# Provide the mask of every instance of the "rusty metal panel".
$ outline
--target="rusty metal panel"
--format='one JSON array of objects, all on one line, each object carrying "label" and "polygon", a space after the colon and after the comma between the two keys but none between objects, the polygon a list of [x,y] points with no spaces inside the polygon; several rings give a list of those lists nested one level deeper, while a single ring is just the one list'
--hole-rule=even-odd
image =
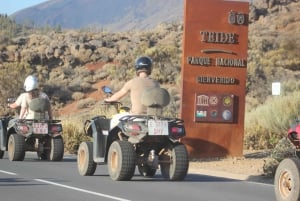
[{"label": "rusty metal panel", "polygon": [[[220,156],[241,156],[243,149],[244,125],[245,101],[247,61],[248,39],[248,24],[249,2],[244,0],[185,0],[183,45],[182,70],[182,89],[181,118],[184,119],[187,135],[182,141],[187,145],[190,156],[194,158]],[[230,106],[226,106],[226,101],[232,101]],[[218,104],[213,102],[218,100]]]}]

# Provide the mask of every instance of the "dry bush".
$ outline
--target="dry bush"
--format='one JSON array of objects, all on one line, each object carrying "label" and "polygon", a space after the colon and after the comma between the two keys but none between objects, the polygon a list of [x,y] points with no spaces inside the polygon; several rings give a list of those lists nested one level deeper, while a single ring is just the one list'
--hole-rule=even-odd
[{"label": "dry bush", "polygon": [[84,123],[85,122],[80,122],[82,121],[72,119],[72,121],[67,120],[63,120],[62,122],[63,128],[63,135],[65,150],[70,153],[73,154],[73,153],[77,153],[78,148],[81,142],[86,141],[90,141],[90,139],[88,136],[84,135],[84,129],[83,131]]},{"label": "dry bush", "polygon": [[282,137],[284,138],[280,139],[272,151],[270,157],[265,160],[264,163],[263,170],[265,175],[268,176],[274,177],[276,170],[277,167],[282,160],[286,158],[296,157],[296,149],[294,145],[286,138],[288,137]]},{"label": "dry bush", "polygon": [[94,105],[97,101],[94,99],[90,98],[86,98],[86,99],[81,100],[77,103],[77,107],[78,109],[82,109],[90,107]]},{"label": "dry bush", "polygon": [[72,99],[77,101],[83,99],[85,95],[84,93],[80,92],[74,92],[72,95]]},{"label": "dry bush", "polygon": [[68,101],[72,99],[72,92],[68,89],[59,85],[53,84],[47,84],[46,86],[45,84],[44,90],[51,98],[56,100],[60,102],[61,103],[67,103]]},{"label": "dry bush", "polygon": [[181,100],[180,91],[178,90],[179,88],[175,86],[171,87],[163,86],[163,85],[160,87],[168,89],[168,91],[170,95],[170,101],[169,105],[168,105],[164,108],[163,109],[163,116],[174,118],[178,118],[179,116],[179,112]]},{"label": "dry bush", "polygon": [[83,81],[80,85],[81,89],[83,92],[87,92],[91,90],[92,88],[92,84],[86,81]]},{"label": "dry bush", "polygon": [[300,105],[300,91],[296,91],[291,93],[284,96],[277,96],[269,98],[264,105],[261,105],[246,114],[245,123],[245,138],[244,142],[246,148],[259,149],[265,149],[274,148],[278,141],[286,135],[288,130],[290,126],[297,117],[299,117]]},{"label": "dry bush", "polygon": [[21,92],[23,92],[23,84],[26,77],[28,75],[32,73],[32,69],[30,68],[29,64],[25,63],[5,63],[0,69],[0,98],[1,96],[0,102],[1,104],[6,105],[6,99],[10,97],[14,97],[14,98],[18,97]]}]

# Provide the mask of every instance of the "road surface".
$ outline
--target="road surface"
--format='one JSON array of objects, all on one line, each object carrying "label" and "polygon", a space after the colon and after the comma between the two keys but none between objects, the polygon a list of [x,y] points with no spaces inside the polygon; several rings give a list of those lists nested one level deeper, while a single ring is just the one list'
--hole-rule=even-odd
[{"label": "road surface", "polygon": [[16,161],[12,162],[7,159],[7,152],[2,160],[0,158],[0,200],[11,201],[97,201],[173,201],[275,201],[274,188],[272,184],[257,183],[209,176],[201,174],[195,174],[189,173],[184,181],[178,182],[165,181],[158,171],[154,178],[146,178],[139,175],[137,171],[131,181],[112,181],[109,176],[106,165],[98,165],[94,176],[80,176],[77,170],[76,155],[68,155],[64,157],[63,161],[57,162],[42,161],[38,160],[35,153],[27,152],[24,161]]}]

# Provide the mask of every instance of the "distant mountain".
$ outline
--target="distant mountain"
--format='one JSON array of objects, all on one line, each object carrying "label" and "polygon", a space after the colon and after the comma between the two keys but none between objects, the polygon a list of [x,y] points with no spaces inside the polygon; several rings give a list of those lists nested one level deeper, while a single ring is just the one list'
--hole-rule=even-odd
[{"label": "distant mountain", "polygon": [[134,29],[139,30],[147,29],[155,27],[158,23],[183,20],[183,14],[184,0],[51,0],[17,12],[11,15],[18,23],[31,23],[37,26],[43,26],[47,25],[54,26],[59,26],[63,28],[72,28],[77,29],[91,27],[96,27],[106,29],[112,31],[126,31]]}]

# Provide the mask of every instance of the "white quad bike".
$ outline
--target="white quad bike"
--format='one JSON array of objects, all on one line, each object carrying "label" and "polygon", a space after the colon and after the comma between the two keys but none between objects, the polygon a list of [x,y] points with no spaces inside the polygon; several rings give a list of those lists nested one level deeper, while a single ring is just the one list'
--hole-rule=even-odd
[{"label": "white quad bike", "polygon": [[47,106],[48,108],[49,101],[45,101],[45,99],[37,98],[32,100],[29,106],[34,112],[34,119],[18,119],[11,115],[0,117],[0,159],[2,159],[5,151],[8,151],[8,159],[11,161],[24,161],[26,151],[36,152],[39,159],[43,160],[58,161],[62,160],[64,153],[64,145],[62,135],[62,126],[59,120],[47,120],[45,117],[45,113]]},{"label": "white quad bike", "polygon": [[[182,181],[186,176],[189,165],[188,153],[185,145],[180,142],[180,138],[185,137],[185,130],[183,120],[175,118],[168,118],[159,116],[162,111],[162,107],[166,106],[170,100],[169,94],[166,89],[158,88],[153,88],[144,93],[142,99],[142,103],[149,108],[146,115],[133,115],[128,113],[120,114],[117,125],[113,123],[115,118],[109,119],[104,116],[97,116],[85,122],[85,133],[93,138],[93,142],[82,142],[79,147],[78,151],[77,162],[79,174],[83,176],[93,175],[97,165],[103,164],[107,164],[109,173],[112,180],[119,181],[123,181],[130,180],[133,176],[137,165],[140,175],[147,177],[153,177],[156,173],[157,169],[160,169],[162,176],[166,179],[172,181]],[[119,111],[128,107],[121,107],[121,102],[115,102],[111,103],[105,103],[115,106]],[[101,88],[107,95],[112,93],[110,88],[105,86]]]}]

